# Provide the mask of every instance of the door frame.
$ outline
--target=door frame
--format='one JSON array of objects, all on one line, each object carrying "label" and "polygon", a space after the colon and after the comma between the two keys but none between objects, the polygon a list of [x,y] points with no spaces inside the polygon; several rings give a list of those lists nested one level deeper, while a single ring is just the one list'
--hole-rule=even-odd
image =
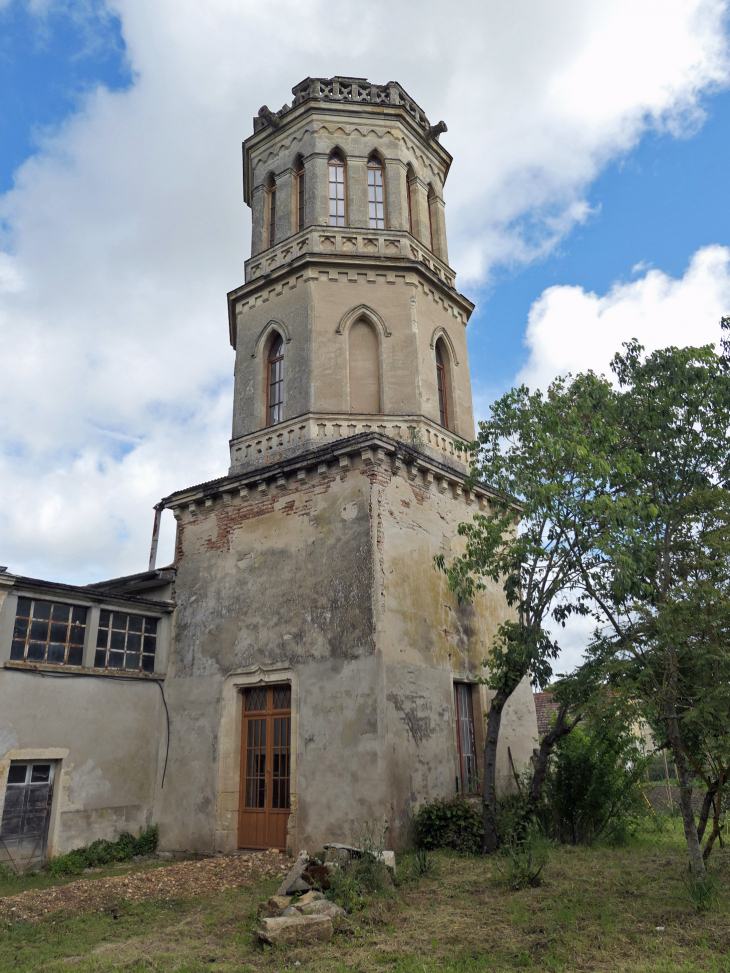
[{"label": "door frame", "polygon": [[296,671],[285,662],[265,666],[252,665],[229,674],[224,680],[221,698],[221,715],[219,733],[215,845],[215,850],[227,854],[235,853],[238,847],[238,821],[239,811],[243,710],[243,689],[287,682],[291,687],[290,811],[287,838],[287,852],[298,854],[297,829],[298,789],[297,784],[299,705],[299,683]]},{"label": "door frame", "polygon": [[8,774],[11,762],[46,762],[54,764],[54,783],[51,808],[46,842],[45,859],[58,855],[59,834],[62,793],[67,785],[66,779],[67,771],[65,764],[70,752],[68,748],[15,748],[4,753],[0,759],[0,815],[4,805]]}]

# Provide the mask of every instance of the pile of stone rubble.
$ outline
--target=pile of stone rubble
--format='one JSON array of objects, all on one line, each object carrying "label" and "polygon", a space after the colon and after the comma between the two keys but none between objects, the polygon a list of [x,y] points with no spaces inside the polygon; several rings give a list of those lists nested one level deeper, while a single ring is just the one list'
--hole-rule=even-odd
[{"label": "pile of stone rubble", "polygon": [[[328,889],[330,876],[338,869],[346,866],[364,853],[360,849],[338,844],[325,845],[327,860],[323,863],[302,851],[275,895],[260,907],[261,925],[257,935],[265,943],[299,944],[328,941],[338,926],[347,920],[347,912],[335,903],[327,899],[320,889]],[[395,854],[391,851],[385,851],[379,856],[382,863],[395,874]]]}]

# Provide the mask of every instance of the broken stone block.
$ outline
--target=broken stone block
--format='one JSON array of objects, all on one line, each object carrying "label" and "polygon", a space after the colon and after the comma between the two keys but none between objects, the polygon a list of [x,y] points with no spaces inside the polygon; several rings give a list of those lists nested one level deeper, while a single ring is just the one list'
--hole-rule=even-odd
[{"label": "broken stone block", "polygon": [[300,908],[301,913],[306,916],[313,915],[324,915],[333,920],[347,915],[346,911],[335,903],[325,899],[321,899],[310,903]]},{"label": "broken stone block", "polygon": [[311,860],[306,852],[301,852],[290,871],[282,883],[276,895],[281,896],[286,895],[293,891],[309,891],[312,887],[302,880],[302,876],[309,866]]},{"label": "broken stone block", "polygon": [[303,895],[295,904],[297,908],[301,909],[303,907],[324,898],[321,892],[315,891],[312,890]]},{"label": "broken stone block", "polygon": [[270,898],[264,907],[264,909],[268,917],[279,917],[283,912],[291,903],[291,896],[281,896],[275,895]]},{"label": "broken stone block", "polygon": [[379,858],[395,875],[396,869],[396,865],[395,852],[391,850],[384,850]]},{"label": "broken stone block", "polygon": [[292,944],[322,942],[328,941],[333,936],[333,929],[332,920],[327,916],[312,915],[308,916],[296,916],[264,919],[258,934],[260,939],[271,944]]},{"label": "broken stone block", "polygon": [[297,907],[293,905],[289,905],[282,911],[281,916],[287,918],[291,917],[295,917],[301,914]]}]

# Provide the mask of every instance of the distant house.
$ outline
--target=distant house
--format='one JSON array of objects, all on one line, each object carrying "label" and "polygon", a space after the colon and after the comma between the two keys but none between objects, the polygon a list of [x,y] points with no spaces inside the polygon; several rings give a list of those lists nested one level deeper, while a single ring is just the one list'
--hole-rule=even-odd
[{"label": "distant house", "polygon": [[536,711],[538,734],[541,740],[549,730],[553,716],[558,710],[558,705],[554,698],[552,693],[548,692],[533,693]]}]

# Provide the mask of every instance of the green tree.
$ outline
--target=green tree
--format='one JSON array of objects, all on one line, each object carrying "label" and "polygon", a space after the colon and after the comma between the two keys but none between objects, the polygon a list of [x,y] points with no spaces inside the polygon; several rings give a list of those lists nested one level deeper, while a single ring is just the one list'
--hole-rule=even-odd
[{"label": "green tree", "polygon": [[717,825],[730,752],[730,504],[727,488],[730,471],[730,363],[712,348],[667,348],[644,357],[639,343],[630,342],[611,365],[621,387],[616,399],[622,461],[612,469],[606,487],[594,500],[594,511],[603,524],[596,541],[602,563],[583,575],[585,588],[597,607],[602,626],[591,648],[592,658],[609,672],[616,688],[638,700],[661,741],[668,744],[678,771],[681,809],[692,872],[698,881],[705,881],[705,865],[692,805],[691,768],[703,774],[716,770],[717,796],[715,821]]},{"label": "green tree", "polygon": [[[583,579],[604,566],[596,548],[596,537],[602,526],[594,511],[595,494],[605,488],[619,431],[612,422],[614,392],[607,381],[590,373],[571,379],[555,379],[545,394],[515,388],[492,405],[490,419],[480,423],[478,438],[472,448],[472,481],[485,481],[495,492],[488,512],[458,526],[465,541],[464,552],[448,561],[440,554],[435,560],[459,601],[469,600],[490,581],[501,585],[516,617],[501,624],[484,664],[488,667],[487,684],[494,692],[488,715],[483,776],[484,852],[497,849],[496,753],[504,705],[521,681],[529,675],[535,685],[544,687],[552,678],[552,663],[559,653],[559,644],[546,628],[552,620],[564,625],[569,616],[589,612]],[[577,700],[568,693],[563,701],[558,726],[542,749],[538,777],[541,788],[550,748],[573,727],[575,717],[568,719],[568,710]]]}]

